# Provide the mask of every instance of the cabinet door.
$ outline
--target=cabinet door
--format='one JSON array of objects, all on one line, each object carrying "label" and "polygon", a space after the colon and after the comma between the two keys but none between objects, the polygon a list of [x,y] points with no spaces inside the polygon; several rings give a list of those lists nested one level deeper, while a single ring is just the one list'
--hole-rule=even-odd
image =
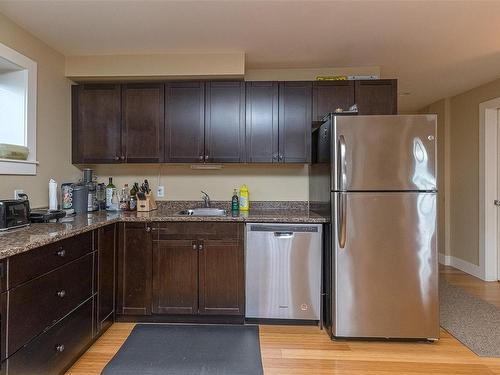
[{"label": "cabinet door", "polygon": [[246,139],[247,161],[256,163],[263,162],[277,162],[278,156],[278,82],[246,82]]},{"label": "cabinet door", "polygon": [[244,257],[243,242],[240,240],[204,240],[202,244],[202,249],[199,253],[199,310],[200,314],[209,315],[244,315]]},{"label": "cabinet door", "polygon": [[245,162],[245,127],[244,118],[245,114],[244,105],[244,82],[207,82],[206,100],[205,127],[205,161],[210,162]]},{"label": "cabinet door", "polygon": [[73,163],[116,163],[122,160],[121,128],[121,102],[120,85],[108,84],[86,84],[72,86],[72,155]]},{"label": "cabinet door", "polygon": [[359,114],[362,115],[390,115],[397,114],[397,80],[382,79],[384,80],[363,80],[355,81],[355,101],[358,106]]},{"label": "cabinet door", "polygon": [[313,82],[313,121],[320,121],[327,114],[334,111],[339,108],[346,110],[355,103],[354,92],[354,81],[329,81],[321,82]]},{"label": "cabinet door", "polygon": [[155,242],[153,252],[153,313],[162,314],[197,314],[198,306],[198,255],[197,242],[189,240],[162,240]]},{"label": "cabinet door", "polygon": [[125,315],[150,315],[152,302],[151,295],[151,289],[152,245],[151,224],[137,223],[122,223],[120,226],[120,241],[118,259],[118,288],[117,313]]},{"label": "cabinet door", "polygon": [[148,83],[146,84],[125,84],[122,88],[122,106],[123,110],[122,119],[122,142],[124,146],[125,160],[129,163],[133,162],[146,163],[157,163],[163,161],[164,153],[163,147],[164,141],[164,84]]},{"label": "cabinet door", "polygon": [[115,225],[113,224],[97,229],[98,241],[98,293],[97,298],[98,302],[97,321],[97,330],[99,331],[109,326],[113,321],[113,317],[115,302]]},{"label": "cabinet door", "polygon": [[287,163],[306,163],[311,161],[311,134],[312,118],[311,114],[312,104],[312,82],[281,82],[279,93],[279,150],[280,148],[279,161]]},{"label": "cabinet door", "polygon": [[204,118],[205,84],[201,82],[171,82],[166,85],[166,99],[165,116],[166,120],[165,135],[165,161],[169,162],[190,163],[204,161]]}]

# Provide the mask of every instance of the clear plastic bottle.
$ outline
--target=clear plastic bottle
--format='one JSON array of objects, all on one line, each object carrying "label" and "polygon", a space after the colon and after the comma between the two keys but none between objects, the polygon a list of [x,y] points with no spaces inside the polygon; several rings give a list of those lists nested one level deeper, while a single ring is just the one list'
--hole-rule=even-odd
[{"label": "clear plastic bottle", "polygon": [[130,208],[130,200],[129,189],[128,184],[125,184],[121,191],[120,198],[120,202],[119,206],[120,210],[124,211],[128,211]]}]

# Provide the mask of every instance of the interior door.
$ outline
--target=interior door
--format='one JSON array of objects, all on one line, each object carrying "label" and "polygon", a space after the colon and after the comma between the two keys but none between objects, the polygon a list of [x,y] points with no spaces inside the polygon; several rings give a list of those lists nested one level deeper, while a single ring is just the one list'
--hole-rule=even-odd
[{"label": "interior door", "polygon": [[336,214],[335,223],[337,223],[332,246],[335,250],[335,336],[346,337],[424,338],[437,338],[439,334],[438,293],[438,265],[436,243],[436,193],[413,193],[409,192],[371,193],[356,192],[358,193],[333,193],[332,200]]},{"label": "interior door", "polygon": [[336,172],[331,176],[339,176],[332,183],[334,190],[353,191],[390,191],[413,190],[436,190],[436,115],[407,115],[405,116],[338,116],[334,118],[334,130],[332,134],[333,160],[332,165]]}]

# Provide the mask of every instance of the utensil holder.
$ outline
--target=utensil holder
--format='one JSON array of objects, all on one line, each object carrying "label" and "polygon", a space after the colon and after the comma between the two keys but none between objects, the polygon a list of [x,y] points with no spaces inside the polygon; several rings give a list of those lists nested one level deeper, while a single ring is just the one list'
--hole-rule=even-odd
[{"label": "utensil holder", "polygon": [[137,204],[137,211],[140,212],[147,212],[152,211],[157,209],[157,206],[154,197],[152,193],[147,193],[149,194],[145,194],[145,198],[144,200],[138,199]]}]

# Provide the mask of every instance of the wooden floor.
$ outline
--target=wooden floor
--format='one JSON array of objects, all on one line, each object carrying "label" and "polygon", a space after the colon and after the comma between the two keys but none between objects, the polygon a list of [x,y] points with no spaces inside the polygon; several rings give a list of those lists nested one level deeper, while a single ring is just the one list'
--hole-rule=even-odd
[{"label": "wooden floor", "polygon": [[[266,375],[323,374],[364,375],[400,374],[423,375],[433,374],[438,375],[477,375],[500,374],[500,359],[478,357],[446,332],[442,329],[440,341],[432,344],[422,343],[371,342],[355,341],[331,341],[327,335],[316,327],[306,326],[276,326],[262,325],[260,329],[260,335],[263,365]],[[112,358],[132,330],[134,324],[118,323],[112,326],[79,360],[66,374],[83,375],[99,374],[108,361]],[[465,289],[470,293],[487,300],[491,303],[500,304],[500,283],[487,283],[449,267],[442,267],[441,276],[449,282]]]}]

